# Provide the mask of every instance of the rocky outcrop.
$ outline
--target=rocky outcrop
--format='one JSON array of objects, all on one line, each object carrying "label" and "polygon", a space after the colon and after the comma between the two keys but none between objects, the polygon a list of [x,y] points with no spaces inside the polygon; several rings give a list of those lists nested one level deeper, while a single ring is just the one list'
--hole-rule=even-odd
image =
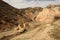
[{"label": "rocky outcrop", "polygon": [[43,23],[52,23],[57,16],[57,18],[60,17],[60,5],[52,5],[50,6],[49,6],[43,9],[42,12],[40,12],[36,18],[36,21]]}]

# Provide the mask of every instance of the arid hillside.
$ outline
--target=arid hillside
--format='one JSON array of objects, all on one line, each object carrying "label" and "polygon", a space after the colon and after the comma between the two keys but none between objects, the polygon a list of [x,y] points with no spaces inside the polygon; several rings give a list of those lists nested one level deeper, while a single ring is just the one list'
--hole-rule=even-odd
[{"label": "arid hillside", "polygon": [[30,8],[17,9],[6,3],[2,1],[0,1],[0,40],[60,40],[60,5],[48,5],[48,6],[44,8],[40,7],[33,7],[35,8],[28,7]]},{"label": "arid hillside", "polygon": [[[8,4],[2,1],[0,1],[0,23],[1,27],[0,25],[0,30],[5,30],[7,28],[8,29],[9,27],[9,29],[16,27],[20,24],[22,24],[23,26],[23,24],[28,22],[32,22],[40,11],[42,11],[42,8],[41,7],[31,8],[19,9],[14,8]],[[4,28],[4,26],[5,26],[5,27]],[[15,27],[13,27],[13,26],[14,26]]]}]

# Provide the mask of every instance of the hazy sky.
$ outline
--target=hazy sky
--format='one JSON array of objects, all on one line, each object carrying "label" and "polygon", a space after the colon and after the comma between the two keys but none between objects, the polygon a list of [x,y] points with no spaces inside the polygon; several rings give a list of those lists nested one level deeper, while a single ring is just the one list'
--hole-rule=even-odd
[{"label": "hazy sky", "polygon": [[21,8],[32,7],[45,7],[50,4],[56,4],[60,5],[60,0],[2,0],[4,1],[11,5],[12,6],[19,9]]}]

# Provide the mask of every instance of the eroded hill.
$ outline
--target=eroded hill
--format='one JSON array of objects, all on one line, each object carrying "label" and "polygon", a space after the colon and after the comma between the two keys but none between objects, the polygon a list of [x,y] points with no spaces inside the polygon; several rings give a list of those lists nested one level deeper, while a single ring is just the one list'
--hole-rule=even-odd
[{"label": "eroded hill", "polygon": [[2,1],[0,1],[0,40],[60,40],[60,5],[50,5],[45,8],[37,7],[32,8],[30,7],[31,8],[18,9],[14,8],[8,4]]}]

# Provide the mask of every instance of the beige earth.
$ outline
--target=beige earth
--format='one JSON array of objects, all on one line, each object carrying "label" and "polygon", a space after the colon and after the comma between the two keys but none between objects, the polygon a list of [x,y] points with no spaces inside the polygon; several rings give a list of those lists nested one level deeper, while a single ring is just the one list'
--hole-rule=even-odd
[{"label": "beige earth", "polygon": [[[60,36],[60,31],[59,33],[60,29],[60,26],[59,28],[60,25],[59,26],[60,21],[60,20],[58,20],[52,24],[41,24],[37,23],[36,25],[34,24],[36,27],[36,28],[30,30],[25,32],[19,33],[21,32],[15,31],[9,31],[0,33],[0,40],[60,40],[59,36],[60,38],[59,34]],[[56,30],[55,31],[55,29],[56,29]],[[54,30],[54,31],[53,32],[53,30]],[[58,33],[57,34],[57,32],[58,32]]]},{"label": "beige earth", "polygon": [[[60,6],[56,6],[56,5],[55,6],[51,5],[52,7],[51,8],[45,8],[42,10],[43,11],[38,14],[38,16],[36,17],[36,21],[41,22],[41,23],[51,23],[54,22],[55,19],[55,17],[60,17]],[[56,7],[55,6],[56,6]]]},{"label": "beige earth", "polygon": [[[0,40],[60,40],[60,5],[50,5],[45,8],[38,7],[32,8],[18,9],[14,8],[6,3],[2,1],[0,1]],[[2,4],[2,5],[1,6],[1,4]],[[8,15],[8,13],[9,13],[9,14]]]}]

